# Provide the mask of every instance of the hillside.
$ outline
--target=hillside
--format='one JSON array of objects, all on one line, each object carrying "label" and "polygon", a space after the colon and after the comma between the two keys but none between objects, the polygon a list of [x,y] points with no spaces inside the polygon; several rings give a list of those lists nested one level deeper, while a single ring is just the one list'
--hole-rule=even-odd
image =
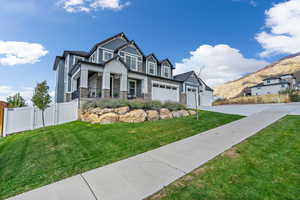
[{"label": "hillside", "polygon": [[265,77],[272,76],[280,75],[281,74],[294,73],[300,70],[300,53],[299,53],[284,58],[259,70],[250,74],[247,75],[237,80],[231,81],[219,86],[215,87],[214,90],[214,95],[226,98],[232,98],[240,95],[244,89],[244,88],[253,86],[261,82]]}]

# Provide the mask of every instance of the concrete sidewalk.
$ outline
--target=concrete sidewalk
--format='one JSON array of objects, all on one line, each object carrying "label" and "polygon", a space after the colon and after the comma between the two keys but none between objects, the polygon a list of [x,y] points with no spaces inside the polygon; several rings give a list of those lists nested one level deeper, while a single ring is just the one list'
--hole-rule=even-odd
[{"label": "concrete sidewalk", "polygon": [[288,112],[276,111],[264,111],[214,129],[205,132],[179,141],[148,152],[105,166],[87,172],[25,193],[11,198],[9,200],[71,200],[69,199],[84,200],[141,200],[158,191],[169,184],[210,160],[226,150],[248,138],[269,125],[285,116]]}]

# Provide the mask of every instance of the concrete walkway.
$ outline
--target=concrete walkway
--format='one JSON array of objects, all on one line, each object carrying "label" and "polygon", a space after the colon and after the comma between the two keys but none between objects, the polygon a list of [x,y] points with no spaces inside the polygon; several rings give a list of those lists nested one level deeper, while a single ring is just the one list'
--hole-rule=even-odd
[{"label": "concrete walkway", "polygon": [[286,115],[288,112],[276,111],[264,111],[214,129],[205,132],[179,141],[148,152],[105,166],[87,172],[16,196],[9,200],[68,200],[72,199],[81,200],[141,200],[158,191],[169,184],[210,160],[226,150],[239,143]]}]

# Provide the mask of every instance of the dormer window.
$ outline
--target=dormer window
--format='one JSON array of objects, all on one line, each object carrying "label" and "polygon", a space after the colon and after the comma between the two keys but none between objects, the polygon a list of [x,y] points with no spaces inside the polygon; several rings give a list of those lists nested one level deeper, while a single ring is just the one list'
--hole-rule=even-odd
[{"label": "dormer window", "polygon": [[166,65],[162,65],[162,73],[163,71],[162,75],[167,78],[170,78],[170,67]]},{"label": "dormer window", "polygon": [[138,59],[137,57],[132,55],[126,54],[125,57],[125,63],[129,66],[131,70],[136,71],[138,71]]},{"label": "dormer window", "polygon": [[156,64],[157,63],[153,62],[148,61],[148,72],[149,74],[156,75]]},{"label": "dormer window", "polygon": [[103,54],[103,60],[106,61],[110,60],[113,56],[113,53],[108,51],[105,51],[104,49]]},{"label": "dormer window", "polygon": [[91,56],[89,59],[90,62],[96,63],[97,59],[97,57],[96,50]]}]

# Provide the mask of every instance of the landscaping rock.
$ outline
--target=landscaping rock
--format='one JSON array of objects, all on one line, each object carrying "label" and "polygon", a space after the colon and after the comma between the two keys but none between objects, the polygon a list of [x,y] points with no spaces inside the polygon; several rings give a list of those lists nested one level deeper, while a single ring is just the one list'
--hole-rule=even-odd
[{"label": "landscaping rock", "polygon": [[185,116],[183,117],[188,116],[190,115],[188,111],[186,110],[182,110],[178,111],[181,112],[182,116]]},{"label": "landscaping rock", "polygon": [[82,121],[89,122],[89,117],[90,113],[86,112],[82,114],[81,114],[80,118]]},{"label": "landscaping rock", "polygon": [[149,110],[145,113],[147,113],[147,119],[148,121],[152,121],[159,120],[159,115],[158,111],[154,110]]},{"label": "landscaping rock", "polygon": [[128,112],[130,110],[128,106],[123,106],[125,107],[121,107],[114,109],[114,113],[115,112],[119,114],[124,114]]},{"label": "landscaping rock", "polygon": [[171,112],[170,113],[169,109],[163,108],[161,109],[160,110],[160,119],[168,119],[173,118],[173,116]]},{"label": "landscaping rock", "polygon": [[89,111],[89,112],[94,114],[101,115],[102,113],[102,109],[100,108],[94,108],[90,110]]},{"label": "landscaping rock", "polygon": [[178,118],[183,116],[182,112],[178,111],[173,111],[172,114],[174,118]]},{"label": "landscaping rock", "polygon": [[98,115],[99,114],[95,114],[93,113],[91,114],[90,114],[87,120],[89,121],[87,122],[90,122],[94,124],[96,123],[100,123],[100,121]]},{"label": "landscaping rock", "polygon": [[192,115],[196,115],[197,112],[193,110],[188,110],[189,114]]},{"label": "landscaping rock", "polygon": [[113,123],[118,121],[119,117],[119,115],[115,113],[107,113],[105,114],[104,114],[100,116],[98,121],[100,122],[98,123],[104,124],[108,124]]},{"label": "landscaping rock", "polygon": [[141,109],[137,109],[139,110],[134,110],[123,115],[120,115],[119,120],[119,121],[124,122],[133,123],[144,122],[146,119],[147,115],[145,111]]}]

